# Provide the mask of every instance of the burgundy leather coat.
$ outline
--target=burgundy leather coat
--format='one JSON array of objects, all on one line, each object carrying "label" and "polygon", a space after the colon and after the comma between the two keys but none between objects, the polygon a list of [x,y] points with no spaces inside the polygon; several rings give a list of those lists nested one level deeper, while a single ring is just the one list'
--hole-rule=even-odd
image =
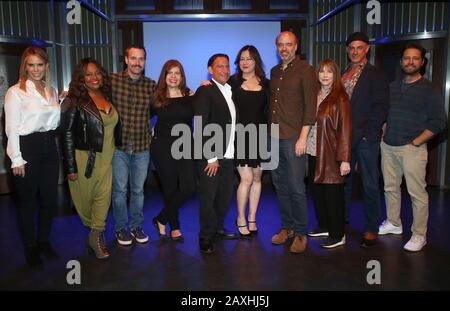
[{"label": "burgundy leather coat", "polygon": [[345,176],[341,176],[340,171],[340,166],[341,162],[350,162],[351,152],[351,110],[349,100],[347,94],[341,94],[337,99],[333,100],[329,94],[320,105],[317,114],[317,140],[316,149],[317,147],[315,174],[314,182],[325,184],[339,184],[345,182]]}]

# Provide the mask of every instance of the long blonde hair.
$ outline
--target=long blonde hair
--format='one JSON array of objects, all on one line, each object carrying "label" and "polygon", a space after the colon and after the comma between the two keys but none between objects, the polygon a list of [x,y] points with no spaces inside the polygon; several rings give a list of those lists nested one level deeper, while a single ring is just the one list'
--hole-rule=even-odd
[{"label": "long blonde hair", "polygon": [[[42,59],[46,65],[50,64],[49,63],[49,58],[46,52],[42,48],[35,46],[31,46],[26,48],[22,55],[21,59],[21,63],[19,69],[19,81],[18,81],[20,89],[26,92],[26,81],[28,78],[26,70],[26,63],[29,56],[35,55]],[[45,89],[47,93],[50,92],[51,87],[50,84],[50,76],[49,67],[48,65],[43,79],[46,83]]]}]

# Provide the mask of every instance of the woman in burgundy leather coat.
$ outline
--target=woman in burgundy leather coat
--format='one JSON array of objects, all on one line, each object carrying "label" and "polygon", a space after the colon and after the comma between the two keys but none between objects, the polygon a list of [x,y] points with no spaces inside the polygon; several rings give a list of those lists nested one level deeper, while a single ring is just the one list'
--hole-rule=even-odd
[{"label": "woman in burgundy leather coat", "polygon": [[315,156],[314,177],[314,198],[316,210],[316,214],[320,228],[309,233],[310,236],[329,236],[321,246],[325,248],[333,248],[345,244],[345,236],[344,231],[345,223],[344,190],[345,177],[350,171],[351,137],[351,110],[348,96],[342,84],[338,66],[332,59],[324,59],[318,66],[318,76],[321,88],[318,95],[317,104],[317,117],[316,128],[311,130],[308,149],[313,149]]}]

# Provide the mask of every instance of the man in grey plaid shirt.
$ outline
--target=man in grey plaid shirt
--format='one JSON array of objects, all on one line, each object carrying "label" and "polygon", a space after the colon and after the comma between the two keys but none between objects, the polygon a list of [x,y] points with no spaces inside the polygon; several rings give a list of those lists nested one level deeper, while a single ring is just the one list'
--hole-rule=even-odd
[{"label": "man in grey plaid shirt", "polygon": [[[143,215],[144,193],[143,189],[147,174],[150,157],[149,149],[151,141],[150,114],[150,107],[154,99],[155,82],[143,75],[146,59],[146,52],[143,46],[129,46],[125,51],[125,62],[128,66],[125,71],[111,75],[112,85],[112,96],[113,102],[119,113],[122,127],[122,145],[116,149],[113,159],[113,178],[112,201],[116,235],[117,240],[120,245],[132,245],[132,237],[139,243],[147,243],[148,237],[142,229]],[[131,236],[128,228],[128,213],[127,208],[128,185],[130,185],[130,222]]]}]

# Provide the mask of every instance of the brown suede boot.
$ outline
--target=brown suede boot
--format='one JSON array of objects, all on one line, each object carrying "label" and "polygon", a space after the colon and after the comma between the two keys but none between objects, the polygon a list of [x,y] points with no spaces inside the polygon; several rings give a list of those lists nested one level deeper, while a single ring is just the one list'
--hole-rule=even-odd
[{"label": "brown suede boot", "polygon": [[273,236],[271,240],[272,244],[279,245],[286,243],[286,241],[290,238],[292,238],[294,234],[292,230],[287,230],[289,229],[282,228],[278,233]]},{"label": "brown suede boot", "polygon": [[307,243],[307,239],[306,235],[296,235],[293,242],[290,247],[290,252],[293,253],[303,253],[306,249]]},{"label": "brown suede boot", "polygon": [[89,246],[93,252],[94,252],[96,257],[99,259],[105,259],[109,257],[110,255],[105,245],[104,239],[103,232],[94,229],[93,228],[89,234],[88,241]]}]

